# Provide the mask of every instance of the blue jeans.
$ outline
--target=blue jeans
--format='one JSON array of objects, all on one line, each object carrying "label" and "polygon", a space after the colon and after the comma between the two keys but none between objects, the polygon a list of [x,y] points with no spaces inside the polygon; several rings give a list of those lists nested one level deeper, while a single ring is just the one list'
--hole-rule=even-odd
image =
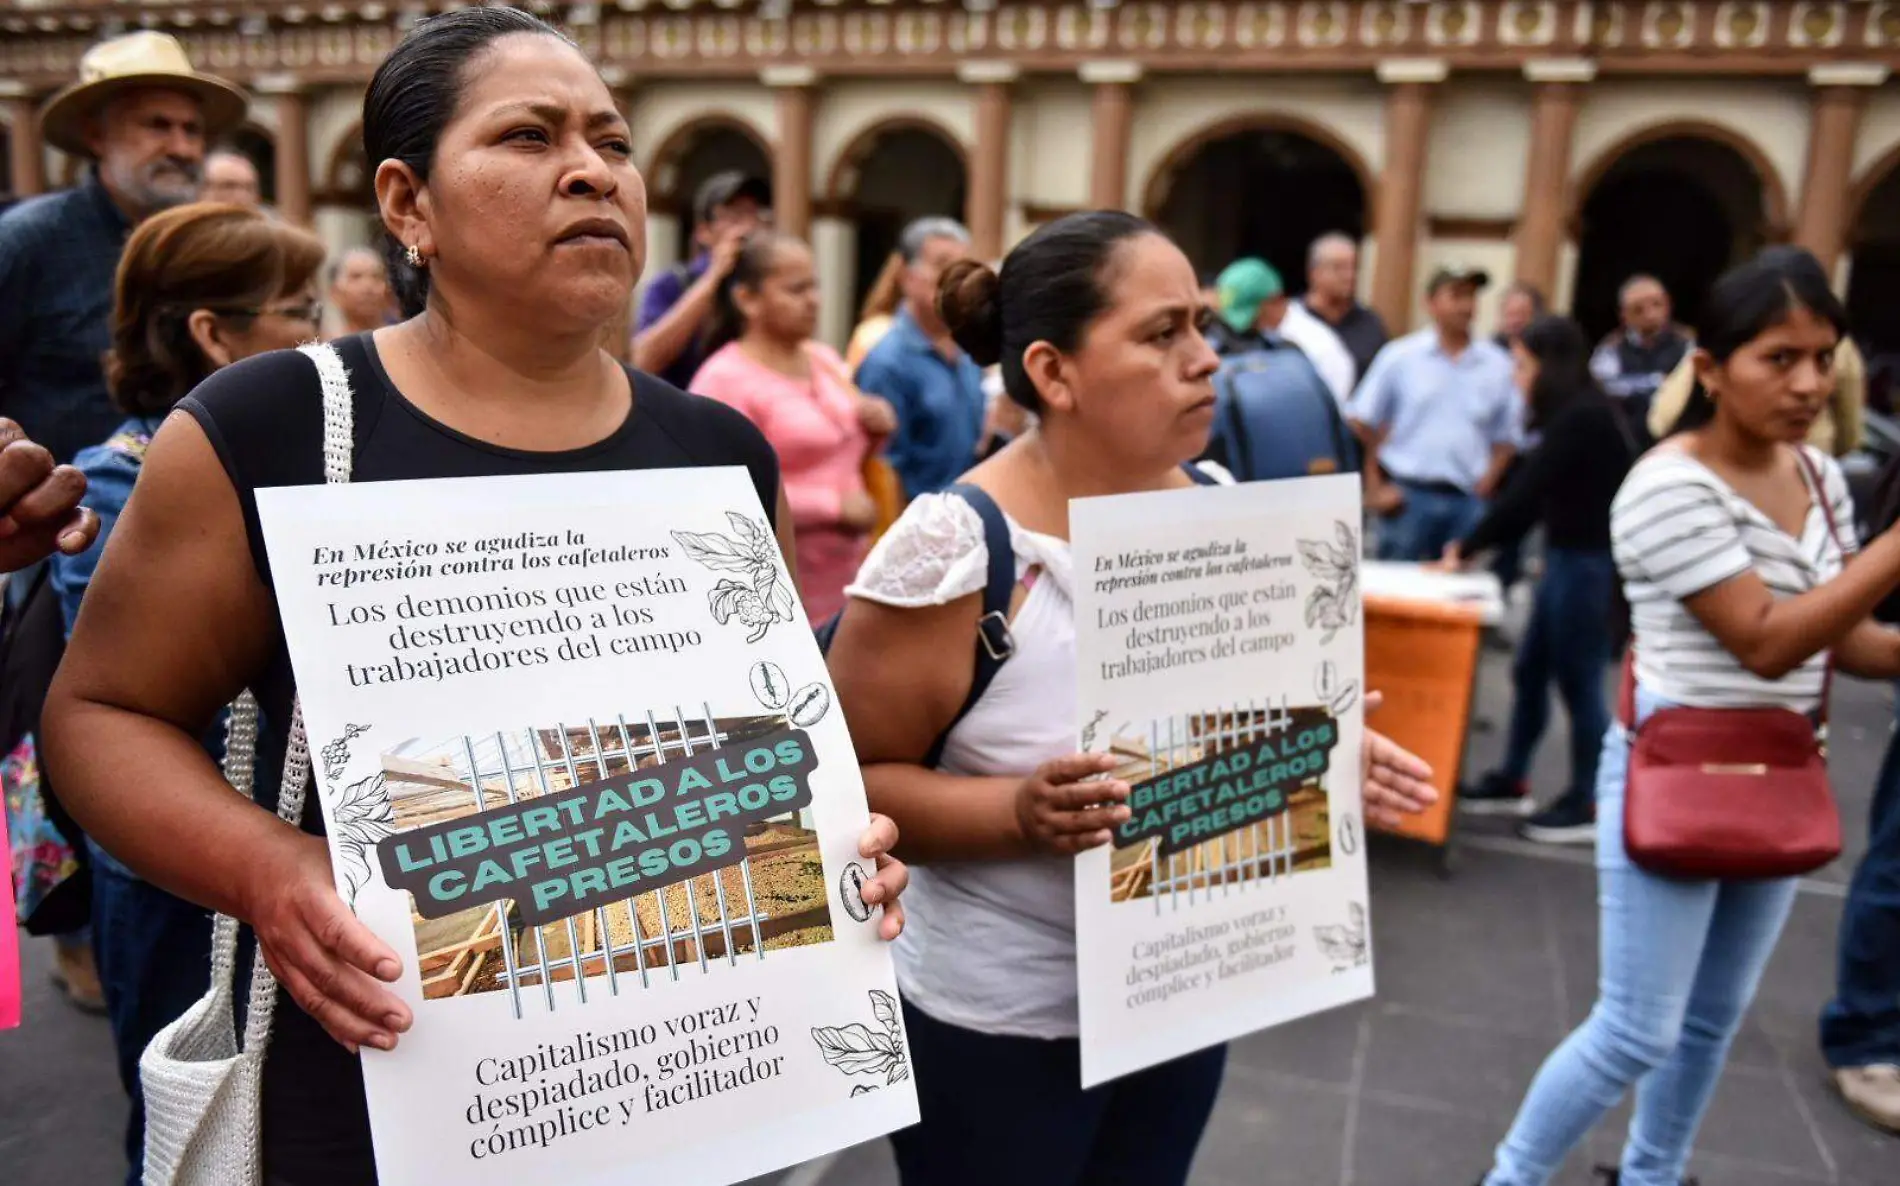
[{"label": "blue jeans", "polygon": [[1394,484],[1404,492],[1404,503],[1398,511],[1380,520],[1377,555],[1379,559],[1391,561],[1427,561],[1440,559],[1447,544],[1463,538],[1479,524],[1485,512],[1485,501],[1475,495],[1426,488],[1394,478]]},{"label": "blue jeans", "polygon": [[980,1033],[936,1020],[905,1002],[903,1010],[922,1122],[891,1136],[903,1186],[1184,1186],[1220,1086],[1226,1053],[1224,1045],[1200,1051],[1084,1091],[1080,1087],[1079,1042],[1075,1039],[1041,1039]]},{"label": "blue jeans", "polygon": [[1839,946],[1837,994],[1822,1013],[1820,1028],[1821,1044],[1828,1063],[1837,1068],[1900,1063],[1900,733],[1888,745],[1872,803],[1868,847],[1854,875],[1844,909]]},{"label": "blue jeans", "polygon": [[1502,775],[1511,782],[1522,782],[1527,776],[1550,717],[1549,684],[1556,683],[1571,722],[1571,777],[1566,797],[1594,796],[1598,763],[1609,718],[1603,692],[1603,673],[1610,656],[1610,615],[1617,575],[1611,552],[1548,547],[1544,574],[1537,586],[1533,610],[1514,662],[1514,703]]},{"label": "blue jeans", "polygon": [[[1634,867],[1624,850],[1622,820],[1629,745],[1624,730],[1615,726],[1606,733],[1597,783],[1600,932],[1600,995],[1588,1019],[1546,1059],[1501,1146],[1485,1186],[1543,1186],[1570,1152],[1634,1084],[1636,1107],[1621,1161],[1621,1186],[1678,1186],[1731,1045],[1792,906],[1796,881],[1696,881],[1665,878]],[[1639,691],[1639,712],[1646,715],[1663,704]]]},{"label": "blue jeans", "polygon": [[136,1186],[142,1175],[144,1108],[138,1068],[139,1057],[158,1031],[181,1015],[208,990],[212,915],[202,908],[178,898],[129,873],[124,866],[94,845],[92,851],[94,951],[114,1038],[119,1074],[132,1104],[124,1140],[129,1165],[127,1186]]}]

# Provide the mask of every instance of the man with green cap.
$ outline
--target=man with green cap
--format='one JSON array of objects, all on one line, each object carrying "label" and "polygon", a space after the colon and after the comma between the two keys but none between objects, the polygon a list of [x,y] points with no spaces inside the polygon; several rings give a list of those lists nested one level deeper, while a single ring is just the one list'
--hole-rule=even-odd
[{"label": "man with green cap", "polygon": [[1336,399],[1343,404],[1351,395],[1354,373],[1352,357],[1335,332],[1287,295],[1279,273],[1268,263],[1257,258],[1243,258],[1228,266],[1218,277],[1219,320],[1209,340],[1223,357],[1276,348],[1289,343],[1304,353]]}]

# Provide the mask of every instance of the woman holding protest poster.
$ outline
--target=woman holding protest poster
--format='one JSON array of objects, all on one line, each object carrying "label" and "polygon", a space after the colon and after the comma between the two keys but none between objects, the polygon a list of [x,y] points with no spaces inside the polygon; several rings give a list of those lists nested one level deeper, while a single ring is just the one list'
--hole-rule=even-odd
[{"label": "woman holding protest poster", "polygon": [[[153,439],[138,485],[92,586],[45,713],[49,758],[71,810],[91,835],[152,883],[248,924],[281,986],[260,1089],[261,1149],[225,1151],[237,1165],[259,1156],[268,1183],[346,1186],[377,1179],[358,1049],[392,1050],[413,1016],[387,986],[402,976],[398,953],[375,937],[338,896],[317,810],[306,809],[298,829],[275,818],[276,771],[301,749],[291,668],[256,504],[260,488],[317,485],[340,469],[355,482],[617,470],[742,466],[793,553],[775,457],[758,431],[737,412],[616,364],[600,347],[604,328],[625,310],[644,261],[645,195],[622,114],[588,58],[543,22],[516,9],[472,7],[419,21],[377,70],[365,98],[363,134],[406,322],[340,341],[327,372],[304,352],[270,352],[223,369],[198,387]],[[232,794],[195,734],[246,687],[261,705],[256,804]],[[892,905],[905,875],[881,856],[896,838],[889,820],[874,820],[861,845],[882,867],[862,891],[867,904]],[[326,412],[348,407],[354,433],[325,439]],[[881,921],[886,938],[902,928],[895,909]]]},{"label": "woman holding protest poster", "polygon": [[[897,947],[898,976],[917,1074],[922,1123],[893,1137],[905,1186],[1127,1182],[1155,1186],[1183,1183],[1218,1089],[1225,1053],[1219,1046],[1085,1091],[1080,1088],[1073,855],[1110,841],[1110,829],[1128,817],[1126,783],[1100,779],[1119,759],[1076,752],[1076,634],[1068,537],[1070,498],[1186,487],[1195,481],[1182,467],[1202,453],[1213,421],[1215,356],[1200,332],[1207,314],[1193,270],[1180,250],[1141,218],[1096,211],[1052,221],[1019,245],[996,271],[972,261],[951,266],[941,281],[940,307],[959,344],[981,366],[1000,362],[1007,396],[1037,416],[1037,426],[967,475],[975,494],[954,491],[918,498],[875,548],[853,586],[829,658],[874,806],[899,820],[916,874],[913,929]],[[1433,799],[1422,762],[1370,734],[1364,801],[1374,820],[1417,809]],[[986,535],[1008,540],[1014,582],[1004,625],[982,614],[992,557]]]}]

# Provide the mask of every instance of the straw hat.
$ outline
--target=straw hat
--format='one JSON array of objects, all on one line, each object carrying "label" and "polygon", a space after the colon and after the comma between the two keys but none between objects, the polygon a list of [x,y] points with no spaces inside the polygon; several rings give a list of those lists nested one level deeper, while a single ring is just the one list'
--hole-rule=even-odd
[{"label": "straw hat", "polygon": [[81,57],[78,80],[54,95],[41,109],[42,138],[57,148],[79,156],[91,156],[84,139],[84,123],[105,101],[126,90],[157,87],[185,93],[200,101],[208,136],[215,136],[242,121],[250,101],[245,92],[223,80],[194,70],[181,43],[172,35],[151,31],[138,31],[95,44]]}]

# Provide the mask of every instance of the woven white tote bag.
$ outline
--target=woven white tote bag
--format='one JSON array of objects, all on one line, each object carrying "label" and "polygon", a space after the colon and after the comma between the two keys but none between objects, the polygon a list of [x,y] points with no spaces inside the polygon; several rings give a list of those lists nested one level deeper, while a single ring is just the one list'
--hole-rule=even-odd
[{"label": "woven white tote bag", "polygon": [[[147,1186],[261,1186],[261,1076],[278,986],[259,949],[253,960],[243,1041],[237,1042],[234,1013],[238,920],[222,914],[215,917],[209,992],[182,1016],[159,1032],[143,1053],[139,1064],[146,1105],[143,1182]],[[333,347],[314,344],[299,348],[316,364],[322,387],[324,418],[324,463],[326,483],[341,484],[350,480],[353,415],[348,374]],[[234,790],[253,796],[259,706],[248,690],[231,706],[224,771]],[[307,740],[299,706],[293,708],[277,814],[294,827],[299,825],[310,772]]]}]

